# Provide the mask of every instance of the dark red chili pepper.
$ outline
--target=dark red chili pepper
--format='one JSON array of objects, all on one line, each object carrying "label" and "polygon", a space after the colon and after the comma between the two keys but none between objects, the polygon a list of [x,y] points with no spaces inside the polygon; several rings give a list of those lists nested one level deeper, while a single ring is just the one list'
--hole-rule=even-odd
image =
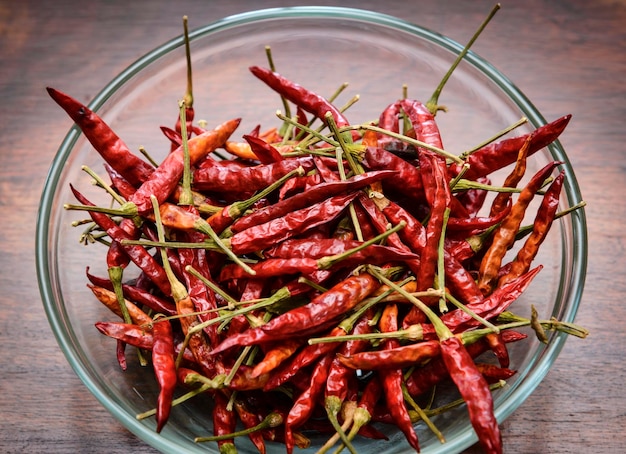
[{"label": "dark red chili pepper", "polygon": [[[478,215],[483,206],[489,192],[489,191],[483,189],[472,188],[460,193],[455,194],[455,197],[464,208],[467,213],[467,217],[474,217]],[[487,177],[481,177],[476,179],[476,182],[486,185],[491,185],[491,180]]]},{"label": "dark red chili pepper", "polygon": [[304,305],[279,315],[263,325],[229,337],[213,350],[214,354],[235,346],[249,345],[289,338],[295,335],[301,335],[306,332],[311,333],[318,327],[325,326],[354,307],[378,288],[378,281],[368,273],[360,273],[349,277]]},{"label": "dark red chili pepper", "polygon": [[157,427],[155,432],[159,433],[167,421],[171,410],[173,395],[177,381],[177,375],[175,361],[175,353],[172,328],[169,320],[155,320],[152,331],[154,339],[152,353],[152,360],[154,372],[159,386],[159,392],[156,410]]},{"label": "dark red chili pepper", "polygon": [[363,165],[370,170],[393,170],[398,172],[397,177],[385,180],[383,186],[385,193],[389,193],[407,198],[415,203],[420,203],[425,201],[424,190],[420,169],[401,158],[382,148],[378,147],[367,147],[363,156]]},{"label": "dark red chili pepper", "polygon": [[449,374],[459,391],[467,406],[470,420],[478,437],[480,443],[486,453],[502,453],[502,442],[499,427],[493,411],[493,400],[488,384],[476,366],[472,358],[459,338],[453,336],[441,341],[441,354]]},{"label": "dark red chili pepper", "polygon": [[284,159],[281,153],[272,145],[261,138],[249,135],[244,135],[243,137],[250,146],[252,151],[262,164],[269,164],[281,161]]},{"label": "dark red chili pepper", "polygon": [[[252,411],[242,399],[235,399],[234,404],[233,405],[237,414],[245,429],[251,429],[257,426],[262,420],[257,412]],[[263,434],[259,431],[251,431],[248,435],[251,441],[258,450],[260,454],[264,454],[266,450]]]},{"label": "dark red chili pepper", "polygon": [[461,233],[470,234],[487,229],[499,223],[507,216],[511,209],[511,204],[509,204],[504,206],[497,212],[493,215],[488,217],[463,217],[465,218],[450,217],[448,221],[447,228],[451,235]]},{"label": "dark red chili pepper", "polygon": [[[134,203],[141,214],[150,213],[153,209],[150,198],[153,194],[157,199],[159,204],[167,200],[179,183],[184,167],[183,146],[169,154],[148,179],[144,181],[134,194],[130,197],[130,201]],[[215,149],[223,144],[239,125],[240,119],[234,119],[219,125],[214,129],[192,138],[187,142],[191,166]]]},{"label": "dark red chili pepper", "polygon": [[328,371],[333,359],[333,354],[327,354],[318,361],[312,371],[309,385],[306,390],[299,395],[294,401],[293,405],[289,412],[285,421],[285,441],[287,452],[291,453],[294,447],[293,430],[304,424],[312,414],[317,402],[318,398],[322,395],[328,375]]},{"label": "dark red chili pepper", "polygon": [[[331,103],[321,96],[284,77],[280,74],[267,69],[256,66],[249,67],[251,72],[273,90],[302,109],[314,115],[323,121],[326,121],[325,117],[327,113],[331,114],[336,124],[339,128],[350,125],[345,116]],[[355,130],[352,137],[356,140],[359,136]]]},{"label": "dark red chili pepper", "polygon": [[565,175],[563,170],[554,180],[544,194],[541,204],[534,219],[532,232],[518,252],[516,257],[511,264],[510,270],[503,276],[498,279],[498,286],[499,286],[527,272],[530,268],[532,262],[536,256],[540,245],[541,245],[550,229],[559,204],[561,190]]},{"label": "dark red chili pepper", "polygon": [[445,280],[446,286],[451,294],[464,304],[478,304],[483,300],[484,296],[478,287],[472,274],[450,253],[444,249],[444,262]]},{"label": "dark red chili pepper", "polygon": [[501,367],[496,366],[492,364],[480,363],[475,363],[478,370],[484,377],[488,384],[495,383],[501,380],[507,380],[517,373],[517,371],[501,366]]},{"label": "dark red chili pepper", "polygon": [[289,173],[301,167],[307,172],[313,169],[314,165],[311,157],[286,159],[269,164],[263,164],[252,166],[230,165],[220,161],[206,161],[204,165],[195,170],[193,174],[193,186],[194,190],[213,192],[223,194],[227,193],[236,194],[247,194],[267,187]]},{"label": "dark red chili pepper", "polygon": [[[388,408],[392,416],[395,423],[405,436],[410,445],[418,452],[420,452],[419,441],[414,429],[407,409],[404,400],[402,388],[403,380],[403,371],[399,368],[387,368],[379,370],[384,393]],[[398,313],[397,305],[393,304],[388,304],[382,314],[379,323],[381,332],[391,332],[398,330],[398,323],[397,319]],[[386,350],[394,349],[400,345],[398,339],[386,339],[382,341],[382,348]]]},{"label": "dark red chili pepper", "polygon": [[[539,127],[531,133],[512,138],[508,138],[497,142],[492,143],[471,154],[466,161],[470,168],[464,173],[464,178],[474,180],[480,177],[486,176],[515,162],[518,156],[520,150],[528,138],[529,134],[533,136],[530,142],[527,155],[529,156],[549,145],[557,139],[564,130],[571,118],[571,115],[566,115],[550,123]],[[464,168],[459,164],[452,164],[450,168],[450,175],[455,176]]]},{"label": "dark red chili pepper", "polygon": [[317,226],[331,222],[344,211],[350,202],[357,196],[356,192],[329,198],[311,206],[294,211],[262,224],[252,226],[233,235],[229,240],[232,251],[237,255],[241,255],[262,250],[284,240],[302,233]]},{"label": "dark red chili pepper", "polygon": [[319,184],[304,192],[300,193],[276,203],[260,209],[248,215],[242,217],[233,223],[231,230],[236,233],[253,226],[261,224],[285,215],[292,212],[321,202],[331,197],[363,188],[374,182],[389,178],[396,174],[392,171],[381,171],[379,172],[370,172],[366,174],[358,175],[343,181],[333,181]]},{"label": "dark red chili pepper", "polygon": [[555,167],[561,163],[556,161],[548,164],[536,173],[526,185],[511,209],[511,212],[504,218],[499,227],[494,234],[492,243],[481,260],[478,281],[478,285],[483,294],[487,295],[493,290],[503,258],[505,254],[515,241],[515,237],[522,221],[527,208],[537,192]]},{"label": "dark red chili pepper", "polygon": [[[215,436],[226,436],[235,432],[237,422],[236,413],[228,408],[229,399],[223,394],[218,392],[214,394],[214,406],[212,414],[213,424],[213,431]],[[233,438],[228,438],[217,440],[218,447],[221,454],[232,454],[237,452]]]},{"label": "dark red chili pepper", "polygon": [[225,265],[222,269],[218,280],[221,282],[234,279],[248,278],[259,279],[266,279],[272,277],[277,277],[296,274],[309,275],[319,270],[318,261],[311,258],[269,258],[250,265],[256,274],[251,277],[248,272],[236,264],[231,264]]},{"label": "dark red chili pepper", "polygon": [[[324,257],[340,254],[360,246],[362,242],[355,240],[344,240],[337,238],[322,238],[318,239],[288,239],[264,251],[265,257],[288,259],[289,257],[294,258],[299,258],[320,259]],[[349,259],[350,263],[369,263],[381,265],[385,263],[395,261],[416,260],[420,259],[417,255],[408,251],[403,251],[392,247],[374,244],[352,254]]]},{"label": "dark red chili pepper", "polygon": [[152,350],[154,342],[154,340],[151,329],[134,324],[128,324],[121,322],[96,322],[95,327],[103,334],[107,336],[121,341],[126,344],[145,350]]},{"label": "dark red chili pepper", "polygon": [[[123,318],[118,300],[115,293],[104,288],[96,286],[92,284],[87,284],[87,287],[91,290],[95,297],[114,313],[121,318]],[[126,305],[132,322],[139,325],[149,324],[152,320],[151,317],[138,307],[130,302],[126,301]]]},{"label": "dark red chili pepper", "polygon": [[[412,397],[416,398],[429,391],[433,387],[449,376],[441,355],[423,366],[415,369],[406,380],[406,386],[409,393]],[[489,345],[486,338],[482,338],[477,341],[467,346],[466,349],[472,358],[476,358],[490,349]],[[510,343],[519,341],[527,338],[527,334],[512,330],[506,330],[501,332],[501,338],[504,343]]]},{"label": "dark red chili pepper", "polygon": [[[123,293],[127,299],[139,305],[144,305],[157,312],[170,316],[176,314],[176,308],[170,301],[153,294],[138,287],[124,283],[122,286]],[[86,275],[89,281],[96,286],[104,288],[110,291],[113,291],[113,284],[109,279],[98,277],[89,273],[89,268],[87,268]]]},{"label": "dark red chili pepper", "polygon": [[484,336],[490,348],[494,353],[499,362],[500,366],[505,368],[509,366],[510,360],[508,349],[502,337],[501,333],[491,333]]},{"label": "dark red chili pepper", "polygon": [[[400,105],[400,101],[395,101],[386,107],[380,114],[378,125],[381,129],[395,133],[400,133],[399,123]],[[377,133],[377,139],[378,143],[377,146],[381,148],[386,148],[389,143],[398,141],[398,140],[382,133]]]},{"label": "dark red chili pepper", "polygon": [[154,172],[154,167],[132,153],[126,145],[99,116],[81,103],[67,95],[48,86],[47,90],[49,94],[70,116],[103,159],[133,185],[138,186]]}]

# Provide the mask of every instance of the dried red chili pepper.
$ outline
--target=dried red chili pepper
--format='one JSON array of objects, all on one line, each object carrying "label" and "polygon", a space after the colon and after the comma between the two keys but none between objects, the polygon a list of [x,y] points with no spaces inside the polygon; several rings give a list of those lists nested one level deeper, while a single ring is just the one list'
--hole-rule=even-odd
[{"label": "dried red chili pepper", "polygon": [[[388,408],[392,416],[395,423],[405,436],[410,445],[418,452],[420,452],[419,441],[414,429],[407,409],[404,400],[402,388],[403,378],[403,371],[399,368],[388,368],[379,370],[384,393]],[[379,323],[380,328],[382,332],[388,332],[397,331],[398,327],[397,317],[398,313],[397,305],[393,304],[388,304],[382,314]],[[386,339],[382,341],[384,349],[389,350],[398,347],[399,343],[397,339]]]},{"label": "dried red chili pepper", "polygon": [[154,339],[152,353],[152,360],[154,372],[159,386],[159,392],[156,410],[157,427],[155,432],[159,433],[168,420],[171,409],[173,395],[177,381],[177,375],[175,363],[175,354],[172,328],[168,319],[154,321],[152,330]]},{"label": "dried red chili pepper", "polygon": [[[527,155],[529,156],[549,145],[557,139],[564,130],[571,118],[571,115],[565,115],[545,125],[539,127],[531,133],[512,138],[503,139],[497,142],[492,143],[474,152],[467,158],[466,163],[469,164],[469,168],[464,175],[464,178],[474,180],[488,175],[515,162],[518,156],[519,151],[527,140],[530,134],[533,136],[530,142]],[[455,177],[463,168],[461,164],[452,164],[450,167],[450,174]]]},{"label": "dried red chili pepper", "polygon": [[251,150],[262,164],[269,164],[281,161],[284,159],[279,150],[261,138],[249,135],[244,135],[243,137],[250,146]]},{"label": "dried red chili pepper", "polygon": [[154,167],[132,153],[128,147],[110,127],[95,113],[78,101],[55,89],[48,87],[47,90],[49,94],[70,116],[103,159],[133,185],[138,186],[154,172]]},{"label": "dried red chili pepper", "polygon": [[418,365],[423,362],[431,359],[439,354],[439,342],[435,340],[431,340],[408,344],[382,350],[376,350],[358,353],[348,356],[342,355],[338,357],[342,364],[353,369],[373,370],[377,370],[385,368],[396,368],[400,369],[412,366]]},{"label": "dried red chili pepper", "polygon": [[515,236],[522,221],[527,208],[537,192],[555,167],[561,163],[555,161],[548,164],[538,171],[525,186],[511,209],[511,211],[504,219],[494,234],[493,240],[489,248],[486,252],[481,261],[478,280],[478,285],[483,294],[487,295],[493,290],[503,258],[505,254],[515,241]]},{"label": "dried red chili pepper", "polygon": [[[123,317],[117,297],[115,293],[104,288],[96,286],[92,284],[87,284],[87,286],[92,292],[96,298],[114,313],[123,319]],[[150,316],[134,304],[128,301],[125,301],[128,312],[133,323],[140,325],[149,324],[152,320]]]},{"label": "dried red chili pepper", "polygon": [[212,414],[213,426],[213,431],[215,436],[220,437],[226,436],[227,438],[217,440],[219,451],[222,454],[233,454],[237,452],[234,442],[234,439],[227,436],[234,433],[236,429],[237,420],[235,412],[228,408],[228,403],[229,399],[223,393],[214,393],[214,406]]},{"label": "dried red chili pepper", "polygon": [[103,334],[109,337],[122,341],[126,344],[145,350],[152,350],[154,343],[154,339],[150,327],[144,327],[134,324],[129,324],[121,322],[96,322],[95,327]]},{"label": "dried red chili pepper", "polygon": [[486,453],[502,453],[502,442],[499,427],[493,412],[493,401],[490,389],[487,383],[459,338],[455,337],[450,337],[441,341],[441,354],[449,374],[457,387],[467,406],[471,423],[478,437],[479,442]]},{"label": "dried red chili pepper", "polygon": [[335,196],[313,205],[290,213],[262,224],[252,226],[233,235],[229,240],[232,251],[236,254],[241,255],[262,250],[284,240],[304,232],[309,229],[332,221],[343,212],[351,201],[357,196],[356,192],[345,195]]},{"label": "dried red chili pepper", "polygon": [[218,353],[234,346],[254,345],[259,343],[284,339],[296,335],[301,335],[305,332],[312,333],[318,327],[326,325],[356,306],[361,301],[372,293],[379,285],[377,280],[368,273],[360,273],[349,277],[324,293],[315,298],[306,304],[279,315],[263,325],[229,337],[214,349],[212,353]]},{"label": "dried red chili pepper", "polygon": [[[184,169],[183,146],[169,154],[159,166],[130,198],[130,202],[134,203],[140,213],[149,213],[153,210],[150,198],[153,194],[161,205],[170,196],[178,184]],[[223,144],[239,125],[240,119],[233,119],[219,125],[214,129],[194,137],[188,141],[189,158],[192,166],[209,153]]]},{"label": "dried red chili pepper", "polygon": [[537,254],[539,247],[545,239],[550,229],[559,204],[561,189],[564,181],[565,175],[563,170],[553,181],[545,193],[540,206],[534,219],[532,232],[518,252],[515,258],[511,264],[510,270],[498,280],[498,286],[504,285],[507,282],[527,272],[530,268],[532,262]]}]

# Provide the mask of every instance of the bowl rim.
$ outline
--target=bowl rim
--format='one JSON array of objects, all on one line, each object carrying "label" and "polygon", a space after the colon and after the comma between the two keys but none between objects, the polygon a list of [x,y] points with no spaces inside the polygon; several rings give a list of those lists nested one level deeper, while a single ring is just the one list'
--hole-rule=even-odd
[{"label": "bowl rim", "polygon": [[[62,171],[73,147],[82,132],[74,124],[64,138],[53,160],[45,180],[36,221],[36,268],[40,294],[48,320],[57,341],[70,365],[83,383],[103,406],[124,426],[140,439],[158,449],[176,449],[177,445],[138,421],[121,406],[107,397],[105,392],[90,375],[81,358],[71,347],[72,342],[54,303],[54,294],[49,278],[50,265],[48,253],[49,227],[48,222]],[[221,30],[259,21],[293,18],[336,18],[359,21],[394,28],[416,35],[457,54],[462,51],[463,46],[451,38],[424,27],[384,13],[348,7],[308,6],[297,6],[261,9],[231,15],[190,31],[189,36],[191,41]],[[500,404],[494,411],[500,424],[522,403],[526,400],[544,378],[562,349],[568,336],[563,333],[556,333],[549,344],[541,346],[537,354],[542,357],[537,360],[535,369],[527,375],[511,393],[508,400]],[[572,243],[572,271],[571,281],[577,283],[578,287],[570,293],[566,311],[561,316],[562,321],[573,322],[581,300],[586,275],[587,261],[587,229],[584,208],[571,214],[572,230],[581,241]],[[184,45],[182,34],[149,51],[122,71],[97,94],[87,106],[95,112],[124,84],[152,61]],[[479,55],[470,50],[464,59],[498,85],[521,109],[534,127],[546,124],[545,120],[531,102],[507,77]],[[568,203],[573,204],[583,199],[569,160],[558,140],[547,146],[554,159],[562,161],[566,175]],[[440,446],[448,452],[457,452],[470,446],[478,440],[473,431],[465,431],[456,438]]]}]

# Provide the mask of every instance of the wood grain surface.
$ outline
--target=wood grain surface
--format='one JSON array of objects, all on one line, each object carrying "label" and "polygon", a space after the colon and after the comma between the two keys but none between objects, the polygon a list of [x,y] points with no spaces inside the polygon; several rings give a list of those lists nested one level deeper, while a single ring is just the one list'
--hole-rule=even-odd
[{"label": "wood grain surface", "polygon": [[[47,170],[71,122],[46,95],[46,85],[67,89],[82,101],[89,102],[110,79],[143,54],[180,33],[181,15],[189,15],[194,25],[210,23],[221,17],[262,7],[291,6],[305,3],[291,0],[275,1],[104,1],[58,0],[53,2],[0,0],[0,368],[0,453],[23,453],[150,453],[155,451],[127,431],[92,397],[66,361],[47,322],[36,283],[34,248],[37,210]],[[626,347],[625,217],[626,213],[626,2],[612,0],[527,0],[502,2],[503,7],[473,49],[507,75],[549,119],[571,112],[573,119],[561,140],[574,166],[587,208],[589,243],[588,276],[577,321],[592,332],[586,340],[569,339],[552,370],[528,400],[502,424],[506,453],[619,453],[626,448],[626,400],[624,362]],[[318,0],[316,4],[360,7],[397,16],[465,42],[493,4],[490,0],[357,1],[333,2]],[[476,446],[466,452],[480,452]]]}]

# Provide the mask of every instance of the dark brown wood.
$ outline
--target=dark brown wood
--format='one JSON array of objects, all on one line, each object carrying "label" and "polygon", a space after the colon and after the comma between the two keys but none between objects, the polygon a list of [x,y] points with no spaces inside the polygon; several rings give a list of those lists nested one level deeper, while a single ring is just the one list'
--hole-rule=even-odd
[{"label": "dark brown wood", "polygon": [[[176,2],[159,0],[150,2],[65,0],[52,2],[24,0],[17,2],[0,1],[0,133],[1,146],[0,157],[0,335],[1,347],[0,388],[0,452],[68,452],[147,453],[156,452],[129,433],[91,396],[67,363],[50,329],[40,302],[34,267],[34,243],[36,214],[47,169],[71,123],[47,97],[44,88],[48,85],[67,90],[87,103],[111,78],[144,53],[181,32],[181,16],[189,15],[192,26],[212,22],[226,15],[262,7],[305,4],[297,1]],[[506,3],[473,49],[503,71],[549,119],[571,112],[574,117],[562,140],[576,171],[587,207],[590,252],[587,285],[577,321],[592,332],[587,340],[569,339],[556,364],[534,393],[502,426],[506,452],[518,453],[621,452],[626,444],[626,427],[623,361],[626,348],[625,259],[626,167],[624,163],[626,103],[626,3],[618,1],[532,0]],[[469,2],[460,0],[384,1],[359,0],[340,4],[388,13],[436,30],[464,43],[494,3],[484,0]],[[328,5],[340,2],[316,1]],[[466,452],[479,452],[475,446]]]}]

